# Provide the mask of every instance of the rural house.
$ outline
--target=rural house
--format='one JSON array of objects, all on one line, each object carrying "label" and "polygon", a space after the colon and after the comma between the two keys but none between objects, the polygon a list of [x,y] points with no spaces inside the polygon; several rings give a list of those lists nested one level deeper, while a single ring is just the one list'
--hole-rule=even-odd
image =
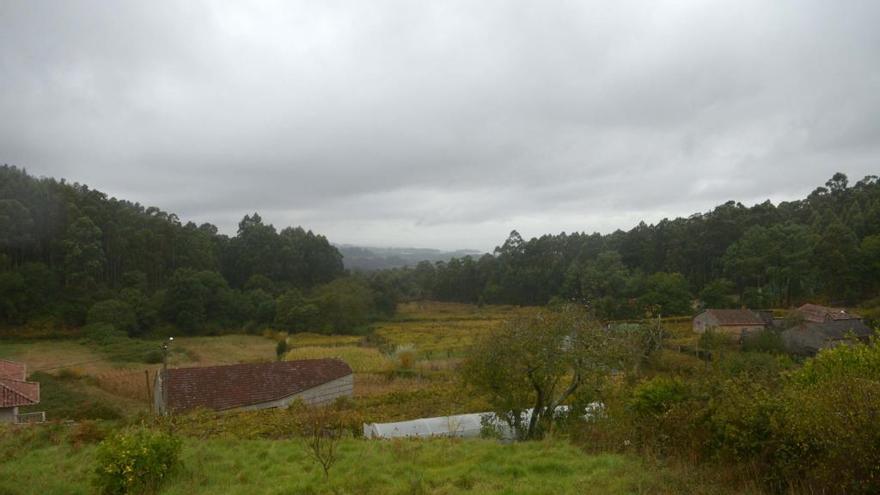
[{"label": "rural house", "polygon": [[26,381],[27,376],[25,364],[0,359],[0,422],[8,422],[17,423],[21,421],[21,416],[19,412],[19,407],[34,405],[40,403],[40,388],[39,383]]},{"label": "rural house", "polygon": [[182,412],[199,408],[205,408],[217,411],[240,411],[270,408],[285,408],[297,399],[309,404],[319,405],[330,402],[339,397],[353,395],[353,374],[349,365],[338,359],[303,360],[204,367],[169,369],[157,374],[154,389],[154,405],[157,412],[164,414],[168,412]]},{"label": "rural house", "polygon": [[693,331],[697,333],[703,333],[708,330],[711,330],[739,337],[747,333],[762,330],[768,325],[768,320],[756,312],[746,309],[707,309],[693,318]]},{"label": "rural house", "polygon": [[864,324],[860,316],[849,312],[841,308],[834,308],[811,304],[805,304],[797,309],[796,313],[802,317],[802,322],[782,332],[781,336],[786,349],[789,353],[804,355],[815,355],[820,349],[834,347],[850,341],[854,338],[865,342],[874,333],[868,326]]},{"label": "rural house", "polygon": [[807,303],[799,307],[796,311],[806,322],[819,323],[831,321],[836,321],[861,320],[861,316],[848,312],[842,308],[835,308],[812,304]]}]

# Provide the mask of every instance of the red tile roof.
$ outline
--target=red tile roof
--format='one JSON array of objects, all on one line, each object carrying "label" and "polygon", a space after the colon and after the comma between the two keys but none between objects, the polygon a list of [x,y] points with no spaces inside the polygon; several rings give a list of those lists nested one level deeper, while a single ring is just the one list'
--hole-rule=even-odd
[{"label": "red tile roof", "polygon": [[828,307],[809,303],[801,306],[796,310],[803,316],[806,321],[815,322],[833,321],[854,320],[861,320],[860,316],[855,314],[849,313],[843,308]]},{"label": "red tile roof", "polygon": [[167,403],[170,410],[181,411],[202,407],[216,410],[225,410],[278,400],[351,374],[353,370],[344,362],[337,359],[306,360],[205,367],[168,369]]},{"label": "red tile roof", "polygon": [[26,364],[0,359],[0,378],[3,378],[22,381],[26,379]]},{"label": "red tile roof", "polygon": [[764,325],[765,323],[759,315],[751,310],[743,309],[708,309],[705,311],[717,320],[719,325]]},{"label": "red tile roof", "polygon": [[0,360],[0,407],[6,408],[33,405],[39,403],[40,399],[40,392],[39,383],[25,381],[26,375],[26,366],[23,364],[5,360]]}]

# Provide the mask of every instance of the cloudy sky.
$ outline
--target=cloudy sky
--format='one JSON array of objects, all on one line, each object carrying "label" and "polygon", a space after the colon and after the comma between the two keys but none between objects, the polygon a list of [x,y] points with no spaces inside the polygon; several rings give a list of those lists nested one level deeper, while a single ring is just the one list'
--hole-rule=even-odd
[{"label": "cloudy sky", "polygon": [[31,173],[82,182],[113,195],[178,213],[183,220],[209,221],[230,234],[244,213],[255,211],[277,226],[301,225],[327,235],[334,242],[368,245],[492,249],[515,227],[525,236],[564,231],[608,231],[704,210],[732,198],[747,204],[800,198],[841,170],[854,181],[880,171],[880,2],[755,0],[673,2],[413,1],[214,2],[77,1],[45,2],[0,0],[0,162],[26,167]]}]

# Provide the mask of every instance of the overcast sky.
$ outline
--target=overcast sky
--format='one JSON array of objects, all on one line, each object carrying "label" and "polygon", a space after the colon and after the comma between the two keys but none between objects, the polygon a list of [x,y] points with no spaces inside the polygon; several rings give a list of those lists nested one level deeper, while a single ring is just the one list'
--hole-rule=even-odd
[{"label": "overcast sky", "polygon": [[84,183],[118,197],[178,213],[183,220],[209,221],[232,235],[242,215],[255,210],[277,227],[301,225],[326,235],[334,242],[367,245],[491,249],[516,228],[526,237],[563,231],[604,232],[705,210],[730,199],[750,203],[800,198],[841,170],[854,181],[880,170],[880,1],[784,1],[604,2],[382,1],[244,2],[0,1],[0,162],[24,167],[32,173]]}]

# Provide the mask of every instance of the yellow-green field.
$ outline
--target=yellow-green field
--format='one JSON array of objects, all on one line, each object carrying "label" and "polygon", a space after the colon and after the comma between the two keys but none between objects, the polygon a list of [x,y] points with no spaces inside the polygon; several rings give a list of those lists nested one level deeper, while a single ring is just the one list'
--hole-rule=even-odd
[{"label": "yellow-green field", "polygon": [[411,347],[418,355],[429,359],[447,357],[458,355],[472,345],[475,339],[484,335],[506,320],[534,311],[534,308],[525,308],[510,306],[480,306],[454,303],[426,302],[401,304],[397,315],[393,321],[380,323],[376,326],[375,335],[394,347]]},{"label": "yellow-green field", "polygon": [[[461,400],[455,370],[474,341],[496,328],[506,320],[533,312],[537,309],[508,306],[487,306],[434,302],[401,303],[394,319],[375,323],[372,332],[366,335],[325,335],[305,332],[290,335],[268,330],[262,335],[231,335],[176,338],[171,346],[169,365],[176,367],[275,361],[277,340],[286,338],[289,350],[283,358],[289,360],[335,357],[346,361],[355,372],[355,404],[373,420],[405,419],[412,416],[450,414],[480,407],[479,401]],[[150,410],[150,385],[161,364],[144,364],[143,353],[158,350],[162,342],[126,340],[102,347],[83,340],[66,339],[19,342],[0,341],[0,357],[26,363],[30,371],[45,380],[43,402],[36,410],[47,410],[50,419],[83,418],[99,412],[125,416]],[[663,320],[671,336],[666,343],[667,349],[654,357],[660,366],[696,371],[702,363],[698,359],[674,352],[677,346],[692,344],[696,336],[691,332],[689,318]],[[82,407],[69,404],[74,397],[86,398]]]},{"label": "yellow-green field", "polygon": [[[455,398],[456,385],[453,371],[458,365],[465,350],[478,338],[508,319],[534,310],[509,306],[481,306],[454,303],[421,302],[401,304],[397,315],[392,320],[375,323],[372,334],[362,336],[303,333],[291,334],[269,331],[261,335],[230,335],[174,338],[169,355],[169,365],[175,367],[203,366],[275,360],[277,340],[286,338],[288,345],[286,360],[336,357],[346,361],[355,372],[355,400],[374,419],[404,418],[411,414],[444,414],[461,411],[468,406]],[[59,340],[0,341],[0,357],[26,363],[31,373],[43,382],[43,403],[32,410],[46,410],[50,419],[126,416],[149,411],[152,380],[161,364],[144,364],[145,353],[157,353],[163,341],[121,340],[108,346],[101,346],[84,340],[65,339]]]}]

